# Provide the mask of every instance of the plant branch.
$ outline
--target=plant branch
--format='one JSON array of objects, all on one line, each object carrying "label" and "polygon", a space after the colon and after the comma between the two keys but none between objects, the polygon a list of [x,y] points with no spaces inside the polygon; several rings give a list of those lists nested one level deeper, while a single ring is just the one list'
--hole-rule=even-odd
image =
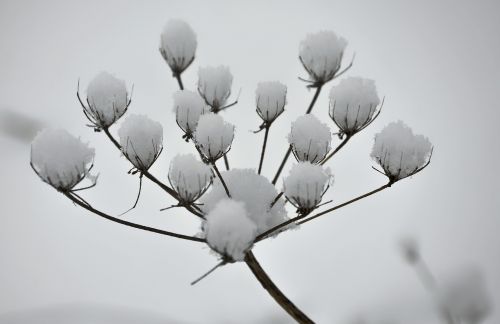
[{"label": "plant branch", "polygon": [[262,268],[257,260],[251,251],[246,253],[245,262],[262,286],[281,307],[294,319],[299,323],[315,323],[288,299],[274,283],[271,279]]},{"label": "plant branch", "polygon": [[346,135],[345,139],[327,156],[321,161],[320,165],[323,165],[332,157],[350,140],[351,136],[352,135]]},{"label": "plant branch", "polygon": [[269,125],[266,125],[265,128],[264,139],[263,143],[262,148],[259,165],[258,170],[258,174],[260,175],[261,173],[264,157],[267,143],[269,131],[270,129]]},{"label": "plant branch", "polygon": [[72,202],[85,209],[97,215],[114,222],[127,226],[159,234],[177,238],[187,240],[198,242],[205,242],[205,240],[201,238],[189,236],[163,230],[142,225],[123,220],[109,215],[94,208],[78,199],[69,192],[65,192],[64,195],[69,198]]},{"label": "plant branch", "polygon": [[184,88],[182,80],[181,75],[180,73],[175,73],[174,76],[176,79],[178,83],[180,90],[184,90]]},{"label": "plant branch", "polygon": [[230,169],[229,162],[227,156],[227,151],[223,156],[225,167],[228,172]]},{"label": "plant branch", "polygon": [[212,165],[220,181],[223,186],[228,197],[228,198],[232,198],[231,197],[229,190],[218,169],[215,162],[213,162]]}]

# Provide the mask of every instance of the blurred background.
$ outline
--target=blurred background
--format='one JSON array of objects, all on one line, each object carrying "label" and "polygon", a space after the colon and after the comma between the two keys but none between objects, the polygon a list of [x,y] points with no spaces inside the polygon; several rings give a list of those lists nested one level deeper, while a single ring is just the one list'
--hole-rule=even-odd
[{"label": "blurred background", "polygon": [[[145,114],[163,124],[165,150],[150,171],[165,182],[170,161],[175,154],[195,151],[182,140],[172,109],[172,95],[178,86],[158,51],[160,33],[168,18],[186,19],[198,35],[197,59],[183,75],[185,87],[194,90],[199,66],[225,64],[234,75],[233,98],[241,88],[240,102],[222,115],[238,127],[229,159],[232,167],[257,168],[263,133],[253,134],[260,122],[255,112],[254,93],[258,81],[278,80],[288,85],[288,106],[271,130],[262,174],[272,178],[287,147],[286,137],[292,120],[304,113],[313,94],[297,77],[306,76],[298,60],[298,45],[308,33],[331,29],[348,40],[345,65],[356,52],[354,66],[346,75],[374,78],[380,95],[386,98],[381,116],[329,162],[336,179],[326,198],[339,203],[380,186],[386,179],[371,169],[370,153],[374,135],[391,121],[402,119],[417,133],[427,135],[435,147],[431,166],[413,178],[403,180],[387,190],[255,246],[254,253],[273,280],[307,314],[319,323],[385,323],[426,324],[441,323],[435,301],[400,254],[398,242],[403,237],[415,237],[420,243],[421,253],[439,283],[472,266],[482,272],[493,308],[485,324],[499,323],[500,277],[500,228],[498,191],[500,156],[498,141],[500,77],[500,5],[496,0],[466,1],[446,0],[256,1],[4,1],[0,3],[0,147],[2,153],[0,199],[0,323],[290,323],[290,319],[267,294],[243,263],[225,266],[194,287],[188,284],[218,261],[207,247],[120,226],[88,213],[39,180],[29,167],[29,142],[42,127],[64,127],[96,148],[95,170],[100,173],[98,186],[82,194],[94,206],[116,216],[133,205],[139,179],[128,174],[129,165],[103,135],[88,128],[75,95],[79,78],[82,88],[103,69],[135,86],[130,112]],[[128,220],[194,235],[199,231],[199,220],[178,209],[158,211],[174,202],[150,182],[145,181],[139,207],[124,216]],[[312,112],[336,131],[328,115],[328,91],[338,80],[327,84]]]}]

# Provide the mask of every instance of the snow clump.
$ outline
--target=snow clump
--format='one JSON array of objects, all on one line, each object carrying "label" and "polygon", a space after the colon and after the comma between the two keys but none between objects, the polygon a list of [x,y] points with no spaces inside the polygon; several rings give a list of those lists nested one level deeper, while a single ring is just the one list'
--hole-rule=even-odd
[{"label": "snow clump", "polygon": [[191,64],[194,59],[197,46],[197,42],[196,35],[190,26],[185,22],[181,20],[173,20],[168,21],[161,34],[160,41],[160,52],[164,59],[170,67],[174,75],[175,76],[179,75]]},{"label": "snow clump", "polygon": [[198,160],[191,154],[184,155],[178,155],[172,159],[168,175],[169,181],[172,187],[178,194],[183,203],[190,204],[194,202],[204,194],[212,182],[213,175],[210,167]]},{"label": "snow clump", "polygon": [[308,161],[314,164],[322,161],[331,149],[331,133],[329,127],[325,124],[321,122],[313,115],[308,114],[299,117],[292,124],[290,133],[288,136],[288,140],[291,146],[297,161],[302,162]]},{"label": "snow clump", "polygon": [[200,116],[205,113],[208,112],[208,108],[203,99],[196,93],[192,91],[186,90],[182,90],[174,93],[173,100],[174,98],[174,110],[176,114],[176,121],[178,125],[183,131],[186,134],[183,136],[186,140],[192,138],[194,132],[198,123]]},{"label": "snow clump", "polygon": [[256,102],[257,112],[260,117],[266,124],[270,124],[282,113],[283,113],[286,102],[287,87],[283,84],[277,81],[271,81],[269,82],[260,82],[257,87],[256,92]]},{"label": "snow clump", "polygon": [[213,67],[209,66],[209,67],[200,68],[198,74],[198,91],[205,101],[211,108],[211,112],[218,112],[222,107],[223,109],[231,93],[231,89],[233,77],[228,67],[224,66]]},{"label": "snow clump", "polygon": [[221,116],[213,113],[208,113],[200,116],[194,137],[197,147],[207,161],[213,163],[229,151],[231,145],[234,137],[234,127],[232,124],[225,122]]}]

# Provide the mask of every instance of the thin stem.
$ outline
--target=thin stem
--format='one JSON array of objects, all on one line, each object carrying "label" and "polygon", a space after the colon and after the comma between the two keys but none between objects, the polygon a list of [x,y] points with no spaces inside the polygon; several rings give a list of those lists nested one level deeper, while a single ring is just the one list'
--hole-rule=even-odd
[{"label": "thin stem", "polygon": [[127,226],[155,233],[173,237],[181,239],[193,241],[198,242],[205,242],[205,240],[201,238],[189,236],[172,232],[167,231],[138,224],[127,221],[111,216],[92,207],[84,203],[75,197],[70,193],[62,193],[67,197],[74,203],[95,214],[111,221]]},{"label": "thin stem", "polygon": [[288,220],[273,227],[257,236],[254,242],[258,242],[266,238],[276,232],[276,231],[285,227],[292,223],[293,223],[304,218],[308,215],[308,213],[304,214],[301,213],[295,217]]},{"label": "thin stem", "polygon": [[[273,179],[272,184],[275,185],[287,161],[289,157],[292,150],[291,146],[290,145],[282,161],[278,170]],[[319,85],[316,89],[315,93],[312,99],[306,112],[306,114],[310,114],[318,98],[321,91],[323,85]]]},{"label": "thin stem", "polygon": [[310,221],[316,218],[326,214],[330,212],[343,207],[359,200],[374,194],[385,189],[391,187],[392,183],[394,182],[390,181],[388,183],[376,189],[343,203],[335,206],[331,208],[312,216],[304,220],[299,222],[298,225],[300,225]]},{"label": "thin stem", "polygon": [[230,169],[229,162],[227,157],[227,153],[223,155],[224,162],[226,170],[229,171]]},{"label": "thin stem", "polygon": [[258,171],[259,176],[261,173],[262,168],[265,152],[270,128],[267,124],[265,128],[264,138],[260,159]]},{"label": "thin stem", "polygon": [[263,287],[280,306],[295,320],[299,323],[315,323],[288,299],[274,283],[264,270],[263,270],[258,261],[250,250],[246,255],[245,260],[246,264]]},{"label": "thin stem", "polygon": [[216,173],[224,188],[228,197],[231,198],[231,196],[228,188],[219,171],[215,163],[215,161],[212,165]]},{"label": "thin stem", "polygon": [[224,260],[222,260],[208,271],[197,279],[192,282],[191,281],[191,285],[194,285],[206,277],[213,272],[218,268],[226,264],[226,261]]},{"label": "thin stem", "polygon": [[177,80],[180,90],[184,90],[183,81],[182,83],[181,75],[180,73],[176,73],[174,76]]},{"label": "thin stem", "polygon": [[346,135],[345,139],[327,156],[321,161],[320,165],[323,165],[333,156],[350,140],[351,136],[352,135]]}]

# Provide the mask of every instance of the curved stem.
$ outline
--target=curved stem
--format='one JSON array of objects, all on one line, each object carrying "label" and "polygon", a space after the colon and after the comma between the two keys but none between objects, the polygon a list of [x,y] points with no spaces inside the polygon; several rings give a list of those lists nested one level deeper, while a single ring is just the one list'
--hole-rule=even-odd
[{"label": "curved stem", "polygon": [[111,221],[127,226],[155,233],[173,237],[181,239],[193,241],[198,242],[205,242],[205,240],[201,238],[189,236],[172,232],[167,231],[138,224],[126,221],[119,218],[114,217],[104,213],[94,208],[89,205],[84,203],[69,193],[62,193],[67,197],[74,203],[95,214]]},{"label": "curved stem", "polygon": [[316,91],[308,108],[306,112],[306,114],[310,114],[319,95],[321,91],[323,85],[319,85],[316,89]]},{"label": "curved stem", "polygon": [[227,153],[223,155],[224,162],[226,170],[229,171],[230,169],[229,162],[227,157]]},{"label": "curved stem", "polygon": [[231,198],[231,196],[228,188],[219,171],[215,163],[215,161],[212,165],[217,175],[223,186],[228,197],[229,198]]},{"label": "curved stem", "polygon": [[321,161],[320,165],[323,165],[333,156],[350,140],[351,136],[352,135],[346,135],[345,139],[336,147],[334,151],[333,151]]},{"label": "curved stem", "polygon": [[267,143],[269,131],[271,127],[267,126],[265,128],[264,139],[259,164],[258,171],[259,176],[261,173],[264,157]]},{"label": "curved stem", "polygon": [[262,268],[257,260],[251,251],[246,254],[245,261],[247,265],[263,287],[280,306],[294,319],[299,323],[315,323],[288,299],[274,283],[271,279]]},{"label": "curved stem", "polygon": [[182,83],[181,75],[180,73],[176,73],[174,76],[177,80],[180,90],[184,90],[183,81]]}]

